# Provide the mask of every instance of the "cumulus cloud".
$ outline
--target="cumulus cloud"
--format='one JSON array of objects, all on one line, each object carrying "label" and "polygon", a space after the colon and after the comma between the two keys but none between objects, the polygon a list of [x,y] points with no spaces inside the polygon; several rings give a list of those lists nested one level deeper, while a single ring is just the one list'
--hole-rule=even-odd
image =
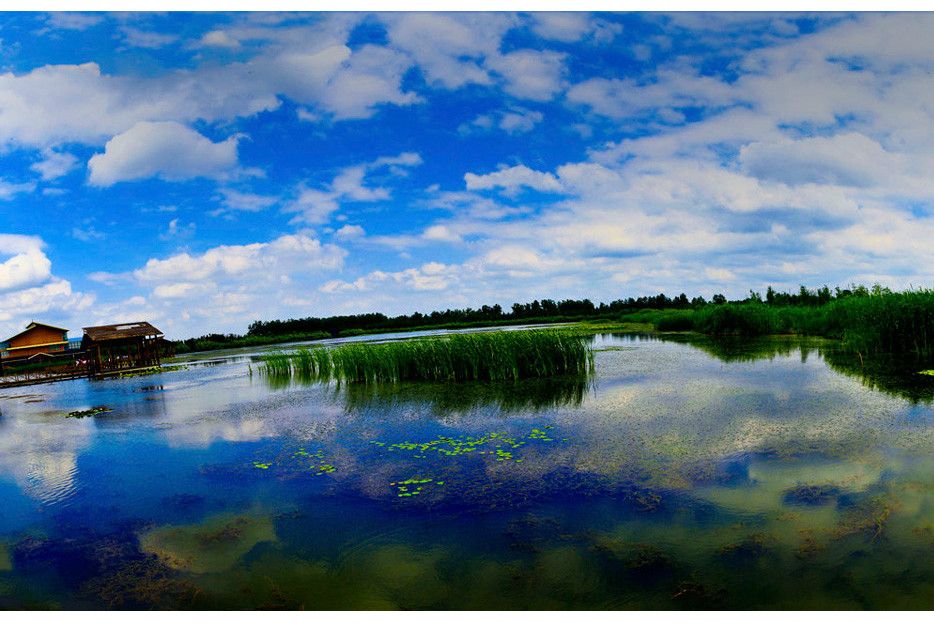
[{"label": "cumulus cloud", "polygon": [[904,167],[904,156],[888,152],[877,142],[859,133],[848,132],[828,137],[809,137],[797,140],[786,139],[774,142],[758,142],[745,145],[740,150],[739,161],[744,170],[754,177],[782,182],[790,185],[811,184],[833,184],[847,186],[867,187],[878,183],[893,171]]},{"label": "cumulus cloud", "polygon": [[[173,121],[184,125],[201,120],[212,124],[279,108],[281,94],[298,103],[338,118],[360,118],[373,114],[380,104],[409,105],[419,98],[401,89],[402,78],[413,62],[404,52],[379,46],[365,46],[353,52],[345,43],[350,24],[343,24],[339,15],[293,31],[236,33],[243,36],[279,40],[245,60],[219,64],[207,63],[188,69],[177,69],[150,76],[105,73],[97,63],[46,65],[21,73],[8,72],[0,75],[0,140],[17,144],[42,147],[69,142],[97,145],[141,122]],[[166,43],[169,35],[129,31],[134,44],[152,46]],[[217,35],[205,36],[204,44],[231,44],[235,32],[231,29],[226,40]]]},{"label": "cumulus cloud", "polygon": [[175,43],[179,39],[178,35],[147,31],[129,26],[123,26],[121,29],[124,43],[131,47],[151,49],[161,48],[170,44]]},{"label": "cumulus cloud", "polygon": [[566,98],[571,103],[585,106],[597,114],[616,119],[649,113],[667,114],[669,122],[681,123],[685,118],[674,109],[689,107],[707,107],[714,108],[743,102],[745,95],[716,78],[698,75],[692,71],[660,70],[651,82],[642,82],[632,79],[591,78],[574,85],[567,91]]},{"label": "cumulus cloud", "polygon": [[39,238],[12,234],[0,234],[0,259],[5,255],[9,258],[0,263],[0,291],[9,290],[44,281],[51,276],[51,262],[43,251],[44,244]]},{"label": "cumulus cloud", "polygon": [[552,192],[559,193],[563,191],[563,187],[556,177],[551,173],[536,171],[524,165],[519,165],[511,167],[505,167],[492,173],[481,175],[470,173],[465,174],[464,179],[468,190],[483,190],[500,188],[508,192],[514,192],[523,187],[543,192]]},{"label": "cumulus cloud", "polygon": [[46,15],[46,23],[50,29],[72,30],[83,31],[102,22],[104,18],[101,14],[87,13],[63,12],[53,12]]},{"label": "cumulus cloud", "polygon": [[40,238],[15,234],[0,234],[0,332],[6,334],[18,331],[30,320],[41,314],[49,313],[58,318],[64,318],[75,312],[86,310],[94,301],[93,295],[74,292],[69,281],[52,275],[51,262],[43,250],[45,245]]},{"label": "cumulus cloud", "polygon": [[329,281],[320,287],[321,292],[328,293],[365,292],[388,285],[398,286],[406,290],[423,291],[439,291],[446,290],[459,279],[459,267],[451,266],[436,262],[430,262],[418,267],[395,272],[374,271],[351,282],[336,280]]},{"label": "cumulus cloud", "polygon": [[222,205],[228,210],[246,212],[258,212],[268,208],[280,201],[278,197],[244,192],[229,188],[223,188],[219,190]]},{"label": "cumulus cloud", "polygon": [[519,98],[537,101],[547,101],[563,88],[564,65],[565,55],[554,51],[523,50],[492,56],[487,62],[488,66],[505,80],[504,90],[511,95]]},{"label": "cumulus cloud", "polygon": [[597,44],[607,44],[623,31],[623,27],[619,24],[596,18],[586,13],[578,12],[544,12],[532,14],[531,28],[537,35],[545,39],[567,43],[573,43],[586,38]]},{"label": "cumulus cloud", "polygon": [[435,13],[421,12],[387,14],[380,17],[386,24],[389,43],[412,57],[430,83],[449,88],[458,88],[471,83],[484,85],[492,83],[492,79],[484,65],[485,58],[498,54],[502,37],[515,22],[515,18],[506,14],[486,13]]},{"label": "cumulus cloud", "polygon": [[485,133],[497,128],[511,135],[526,133],[532,131],[544,118],[544,113],[520,107],[515,107],[477,116],[472,120],[459,126],[458,132],[463,135],[468,135],[478,133]]},{"label": "cumulus cloud", "polygon": [[40,174],[42,180],[47,181],[56,179],[65,175],[77,167],[78,159],[70,153],[57,151],[47,147],[41,153],[43,159],[30,166],[30,169]]},{"label": "cumulus cloud", "polygon": [[391,195],[389,188],[368,186],[366,182],[367,175],[382,169],[388,170],[391,175],[398,177],[407,175],[410,168],[417,166],[422,162],[420,155],[413,152],[404,152],[396,156],[382,157],[363,164],[342,169],[324,188],[313,188],[304,182],[298,185],[296,198],[286,206],[285,211],[297,214],[294,221],[310,224],[322,224],[328,222],[343,202],[376,202],[389,199]]},{"label": "cumulus cloud", "polygon": [[31,182],[16,183],[7,181],[0,178],[0,200],[7,201],[12,199],[19,194],[31,192],[35,190],[35,184]]},{"label": "cumulus cloud", "polygon": [[206,47],[217,47],[234,49],[241,47],[241,43],[228,32],[223,30],[213,30],[204,34],[199,41],[199,45]]},{"label": "cumulus cloud", "polygon": [[366,232],[363,227],[356,225],[344,225],[333,233],[335,238],[342,241],[358,239],[364,237]]},{"label": "cumulus cloud", "polygon": [[325,278],[341,270],[347,252],[337,245],[324,243],[306,233],[284,235],[269,241],[240,245],[218,245],[200,253],[183,252],[164,258],[152,258],[139,268],[123,275],[99,274],[94,277],[101,282],[130,282],[148,290],[149,297],[143,299],[148,317],[161,318],[160,328],[179,336],[190,335],[190,331],[243,330],[247,323],[258,318],[268,319],[296,314],[295,306],[301,307],[301,303],[283,295],[283,291],[295,289],[302,291],[314,290]]},{"label": "cumulus cloud", "polygon": [[181,180],[199,177],[221,178],[229,175],[237,167],[237,150],[238,136],[233,136],[223,141],[215,143],[197,132],[177,122],[139,122],[127,131],[114,137],[106,143],[104,153],[93,156],[88,163],[90,184],[97,186],[110,186],[121,181],[128,181],[151,177],[158,177],[168,180]]}]

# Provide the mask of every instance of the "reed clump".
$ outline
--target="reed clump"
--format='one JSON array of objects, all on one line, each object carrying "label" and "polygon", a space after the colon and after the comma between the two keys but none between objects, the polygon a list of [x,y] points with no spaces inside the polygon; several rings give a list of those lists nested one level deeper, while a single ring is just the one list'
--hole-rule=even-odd
[{"label": "reed clump", "polygon": [[652,322],[659,331],[692,331],[715,336],[749,336],[791,334],[815,336],[838,339],[843,350],[865,356],[891,355],[910,358],[917,362],[934,362],[934,290],[914,290],[900,293],[883,291],[877,293],[835,299],[820,305],[772,305],[758,300],[705,306],[694,310],[649,310],[623,318]]},{"label": "reed clump", "polygon": [[265,357],[261,369],[268,376],[279,379],[294,378],[301,380],[334,380],[355,383],[391,383],[407,381],[439,381],[456,382],[479,381],[507,382],[564,375],[587,375],[593,371],[593,354],[586,337],[559,330],[523,331],[469,333],[375,344],[362,343],[348,344],[330,348],[303,348],[291,353],[276,353]]}]

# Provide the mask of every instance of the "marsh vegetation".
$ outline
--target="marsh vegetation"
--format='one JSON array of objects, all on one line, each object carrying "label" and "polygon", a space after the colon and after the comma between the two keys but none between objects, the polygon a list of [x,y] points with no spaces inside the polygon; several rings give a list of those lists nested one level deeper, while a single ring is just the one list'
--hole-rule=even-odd
[{"label": "marsh vegetation", "polygon": [[556,330],[520,331],[454,334],[447,336],[379,343],[344,344],[336,347],[301,348],[291,353],[275,353],[264,358],[260,371],[267,376],[280,379],[296,378],[307,381],[342,381],[352,383],[395,383],[409,381],[450,382],[483,381],[502,383],[562,376],[586,378],[593,370],[593,354],[585,337],[576,333]]}]

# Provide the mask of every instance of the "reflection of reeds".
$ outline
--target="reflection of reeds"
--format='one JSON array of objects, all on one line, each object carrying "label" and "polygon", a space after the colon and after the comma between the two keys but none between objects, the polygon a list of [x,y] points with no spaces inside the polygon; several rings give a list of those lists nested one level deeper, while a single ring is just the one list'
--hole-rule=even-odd
[{"label": "reflection of reeds", "polygon": [[565,375],[581,375],[585,377],[593,370],[593,353],[584,338],[559,330],[544,330],[461,334],[377,344],[347,344],[332,348],[304,348],[291,353],[275,353],[264,358],[262,372],[272,379],[290,379],[324,381],[335,380],[353,383],[392,383],[404,381],[481,381],[508,382]]},{"label": "reflection of reeds", "polygon": [[504,413],[545,410],[551,408],[580,406],[591,384],[582,374],[548,379],[531,379],[515,382],[471,383],[448,384],[440,386],[436,383],[416,382],[385,384],[342,384],[336,388],[336,393],[343,398],[347,410],[356,411],[371,408],[424,407],[439,415],[461,414],[480,409],[493,407]]}]

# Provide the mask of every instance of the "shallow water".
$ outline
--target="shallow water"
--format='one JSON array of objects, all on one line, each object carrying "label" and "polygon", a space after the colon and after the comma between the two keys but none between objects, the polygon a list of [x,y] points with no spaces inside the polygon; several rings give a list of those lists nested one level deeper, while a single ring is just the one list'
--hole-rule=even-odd
[{"label": "shallow water", "polygon": [[[781,340],[721,346],[606,335],[596,338],[596,379],[500,386],[407,385],[396,389],[268,384],[246,351],[188,359],[182,369],[151,376],[94,382],[82,380],[0,391],[0,607],[18,608],[932,608],[934,602],[934,410],[916,392],[880,391],[857,375],[842,374],[815,343]],[[101,405],[114,410],[78,420],[63,414]]]}]

